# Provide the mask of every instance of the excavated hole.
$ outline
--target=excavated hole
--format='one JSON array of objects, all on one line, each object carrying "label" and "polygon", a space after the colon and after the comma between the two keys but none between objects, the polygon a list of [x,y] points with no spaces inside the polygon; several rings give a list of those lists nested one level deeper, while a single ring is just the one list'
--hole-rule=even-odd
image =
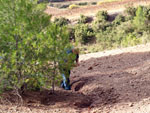
[{"label": "excavated hole", "polygon": [[80,81],[78,82],[77,82],[73,84],[72,85],[72,90],[77,91],[78,91],[85,85],[85,81]]}]

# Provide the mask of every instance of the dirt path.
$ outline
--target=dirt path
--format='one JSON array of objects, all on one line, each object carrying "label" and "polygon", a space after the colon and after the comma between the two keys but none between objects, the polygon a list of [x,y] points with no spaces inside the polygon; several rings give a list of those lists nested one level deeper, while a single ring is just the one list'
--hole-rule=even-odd
[{"label": "dirt path", "polygon": [[150,4],[150,0],[123,0],[122,2],[118,2],[106,3],[99,5],[93,6],[89,6],[75,9],[69,10],[71,9],[63,10],[59,9],[50,7],[47,8],[45,12],[49,14],[52,14],[54,19],[54,17],[58,17],[62,16],[65,17],[69,19],[74,19],[72,20],[79,18],[81,13],[82,14],[83,14],[87,16],[93,16],[100,10],[107,10],[108,12],[109,13],[120,12],[124,10],[126,6],[132,5],[136,6],[141,5],[146,5]]}]

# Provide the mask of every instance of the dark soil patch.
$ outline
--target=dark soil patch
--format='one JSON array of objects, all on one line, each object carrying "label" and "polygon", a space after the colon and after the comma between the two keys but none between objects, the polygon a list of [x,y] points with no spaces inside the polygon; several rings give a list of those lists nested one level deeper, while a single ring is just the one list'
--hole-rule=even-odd
[{"label": "dark soil patch", "polygon": [[73,84],[72,85],[71,89],[74,91],[78,91],[83,87],[86,82],[87,81],[81,81],[77,82]]}]

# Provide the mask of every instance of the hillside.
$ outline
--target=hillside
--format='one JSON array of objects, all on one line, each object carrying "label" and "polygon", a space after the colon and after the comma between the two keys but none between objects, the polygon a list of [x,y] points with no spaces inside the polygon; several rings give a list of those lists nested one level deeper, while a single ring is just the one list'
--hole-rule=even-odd
[{"label": "hillside", "polygon": [[59,87],[54,95],[46,91],[38,92],[27,92],[23,95],[24,101],[24,106],[17,106],[13,103],[16,103],[18,99],[12,93],[4,96],[8,99],[2,102],[6,105],[0,105],[0,113],[13,113],[11,112],[20,113],[79,113],[150,113],[150,86],[149,88],[150,80],[150,48],[150,44],[145,45],[141,45],[120,49],[85,55],[81,55],[80,60],[80,66],[76,67],[72,72],[71,76],[72,90],[70,91],[65,91]]},{"label": "hillside", "polygon": [[[100,10],[105,10],[109,12],[107,13],[114,13],[123,11],[127,6],[131,6],[146,5],[150,4],[150,0],[125,0],[121,1],[119,3],[119,1],[107,3],[104,3],[100,5],[90,6],[83,7],[75,9],[69,10],[71,9],[61,9],[50,7],[48,6],[46,10],[44,11],[47,13],[53,15],[54,19],[56,17],[64,16],[63,17],[70,19],[74,19],[72,20],[79,18],[81,13],[82,14],[83,14],[87,16],[93,16]],[[82,1],[84,0],[80,0]]]},{"label": "hillside", "polygon": [[[53,15],[53,17],[58,17],[62,16],[67,17],[50,21],[51,17],[40,11],[41,7],[39,6],[40,10],[35,9],[34,5],[37,5],[24,0],[17,2],[17,0],[13,3],[9,2],[15,9],[13,11],[9,7],[8,1],[0,1],[6,5],[1,4],[0,17],[1,24],[0,29],[0,46],[1,50],[0,57],[1,57],[0,64],[0,113],[150,113],[150,33],[150,5],[150,0],[120,0],[123,2],[116,2],[106,3],[99,5],[86,5],[80,8],[72,9],[61,9],[49,7],[47,8],[46,12]],[[71,55],[65,54],[69,47],[71,47],[69,39],[74,39],[76,43],[71,44],[76,46],[80,49],[79,65],[71,70],[70,80],[71,90],[65,90],[59,86],[62,79],[61,74],[68,69],[71,68],[69,61],[75,58]],[[134,6],[143,5],[147,5],[147,7],[142,6],[136,7],[127,7],[127,5]],[[80,16],[81,12],[83,14],[79,20],[74,20]],[[87,17],[83,15],[93,16],[96,18]],[[14,20],[18,23],[14,27]],[[33,5],[33,9],[29,10],[31,5]],[[128,9],[123,13],[124,8]],[[40,5],[47,6],[45,3]],[[78,0],[79,2],[86,0]],[[106,11],[98,11],[100,10],[108,10]],[[66,18],[73,19],[73,20],[66,19]],[[7,5],[8,9],[5,9]],[[88,0],[88,2],[93,0]]]}]

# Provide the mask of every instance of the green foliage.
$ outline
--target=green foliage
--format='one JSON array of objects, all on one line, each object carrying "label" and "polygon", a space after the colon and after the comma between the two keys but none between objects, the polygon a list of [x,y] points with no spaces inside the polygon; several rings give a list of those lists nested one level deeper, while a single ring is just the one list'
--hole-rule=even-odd
[{"label": "green foliage", "polygon": [[[67,57],[69,57],[66,52],[66,48],[70,48],[71,46],[69,42],[69,36],[68,31],[66,27],[61,27],[57,25],[54,24],[47,28],[47,29],[43,35],[44,35],[45,39],[43,41],[44,45],[43,43],[40,48],[43,48],[45,52],[44,56],[42,55],[43,60],[47,59],[51,65],[51,69],[52,71],[51,75],[48,76],[52,77],[52,85],[54,91],[54,87],[56,79],[59,74],[59,72],[61,72],[63,61],[64,63],[64,59],[70,59]],[[72,61],[68,66],[67,68],[71,68],[72,64],[71,65]],[[49,67],[48,70],[46,71],[49,71]]]},{"label": "green foliage", "polygon": [[95,38],[94,39],[94,34],[92,28],[90,28],[88,24],[80,24],[76,26],[75,29],[75,39],[82,44],[86,44],[94,40]]},{"label": "green foliage", "polygon": [[94,31],[94,32],[98,33],[97,32],[101,31],[105,31],[107,28],[107,27],[111,26],[110,22],[106,21],[102,21],[96,20],[92,22],[92,27]]},{"label": "green foliage", "polygon": [[89,18],[88,17],[81,14],[80,16],[80,20],[79,18],[78,22],[80,25],[81,23],[84,24],[88,22]]},{"label": "green foliage", "polygon": [[69,38],[70,40],[74,40],[75,42],[75,28],[73,27],[69,27],[68,30],[69,34]]},{"label": "green foliage", "polygon": [[146,20],[144,11],[142,6],[140,6],[137,8],[136,15],[134,18],[133,23],[138,30],[140,30],[144,29],[145,25],[145,20]]},{"label": "green foliage", "polygon": [[59,9],[68,8],[70,4],[71,3],[50,3],[49,6],[59,8]]},{"label": "green foliage", "polygon": [[149,31],[145,31],[145,33],[144,31],[142,37],[141,35],[142,43],[146,44],[146,43],[150,42],[150,32]]},{"label": "green foliage", "polygon": [[150,6],[148,6],[146,7],[144,12],[147,13],[145,15],[148,21],[150,21]]},{"label": "green foliage", "polygon": [[59,17],[61,18],[55,18],[54,23],[59,26],[64,26],[68,24],[69,24],[70,21],[67,19],[63,17]]},{"label": "green foliage", "polygon": [[91,5],[96,5],[98,3],[96,2],[91,2]]},{"label": "green foliage", "polygon": [[96,20],[101,21],[107,21],[108,19],[108,15],[107,11],[98,11],[96,15]]},{"label": "green foliage", "polygon": [[23,0],[17,1],[19,0],[10,1],[12,0],[0,0],[0,52],[0,56],[3,56],[1,68],[0,70],[2,75],[1,81],[6,80],[9,82],[3,82],[5,86],[10,86],[13,88],[15,87],[20,88],[25,78],[31,74],[35,73],[42,73],[38,71],[39,66],[35,64],[40,61],[39,60],[38,55],[38,46],[36,46],[40,43],[39,40],[38,35],[43,29],[49,25],[50,21],[50,16],[45,15],[42,11],[36,9],[37,5],[33,3],[28,1]]},{"label": "green foliage", "polygon": [[[96,45],[99,45],[99,47],[95,47],[94,49],[93,45],[89,45],[85,48],[87,48],[87,51],[94,52],[100,50],[111,49],[119,47],[123,47],[132,46],[143,43],[147,43],[150,41],[149,38],[150,25],[149,22],[150,21],[149,16],[150,9],[149,6],[143,7],[144,6],[137,7],[139,8],[129,7],[126,11],[125,10],[126,14],[120,15],[117,16],[112,22],[108,21],[108,17],[107,12],[103,11],[99,11],[96,16],[96,19],[88,26],[91,26],[93,30],[93,34],[95,35],[96,39]],[[81,34],[80,35],[81,37]]]},{"label": "green foliage", "polygon": [[58,64],[62,59],[63,55],[61,55],[65,48],[69,46],[69,39],[67,30],[63,27],[60,27],[50,22],[50,17],[38,9],[36,4],[30,1],[24,0],[12,0],[14,1],[8,0],[0,0],[0,55],[2,58],[0,62],[0,86],[1,90],[6,89],[19,89],[24,83],[27,79],[31,89],[40,88],[46,84],[46,81],[52,81],[53,85],[53,90],[54,88],[55,80],[57,77],[59,71]]},{"label": "green foliage", "polygon": [[124,47],[133,46],[141,43],[141,38],[137,38],[134,34],[129,34],[127,37],[122,40],[121,45],[122,46]]},{"label": "green foliage", "polygon": [[122,15],[117,15],[117,16],[113,22],[115,25],[119,25],[123,22],[125,22],[125,17]]},{"label": "green foliage", "polygon": [[134,7],[127,7],[125,11],[125,13],[126,13],[128,18],[131,19],[133,19],[136,15],[136,8]]},{"label": "green foliage", "polygon": [[108,20],[108,15],[106,11],[99,11],[96,15],[96,19],[92,22],[92,26],[93,30],[97,33],[97,32],[107,30],[105,29],[111,25],[107,20]]},{"label": "green foliage", "polygon": [[81,2],[79,3],[78,4],[78,5],[83,6],[88,5],[88,3],[86,2]]}]

